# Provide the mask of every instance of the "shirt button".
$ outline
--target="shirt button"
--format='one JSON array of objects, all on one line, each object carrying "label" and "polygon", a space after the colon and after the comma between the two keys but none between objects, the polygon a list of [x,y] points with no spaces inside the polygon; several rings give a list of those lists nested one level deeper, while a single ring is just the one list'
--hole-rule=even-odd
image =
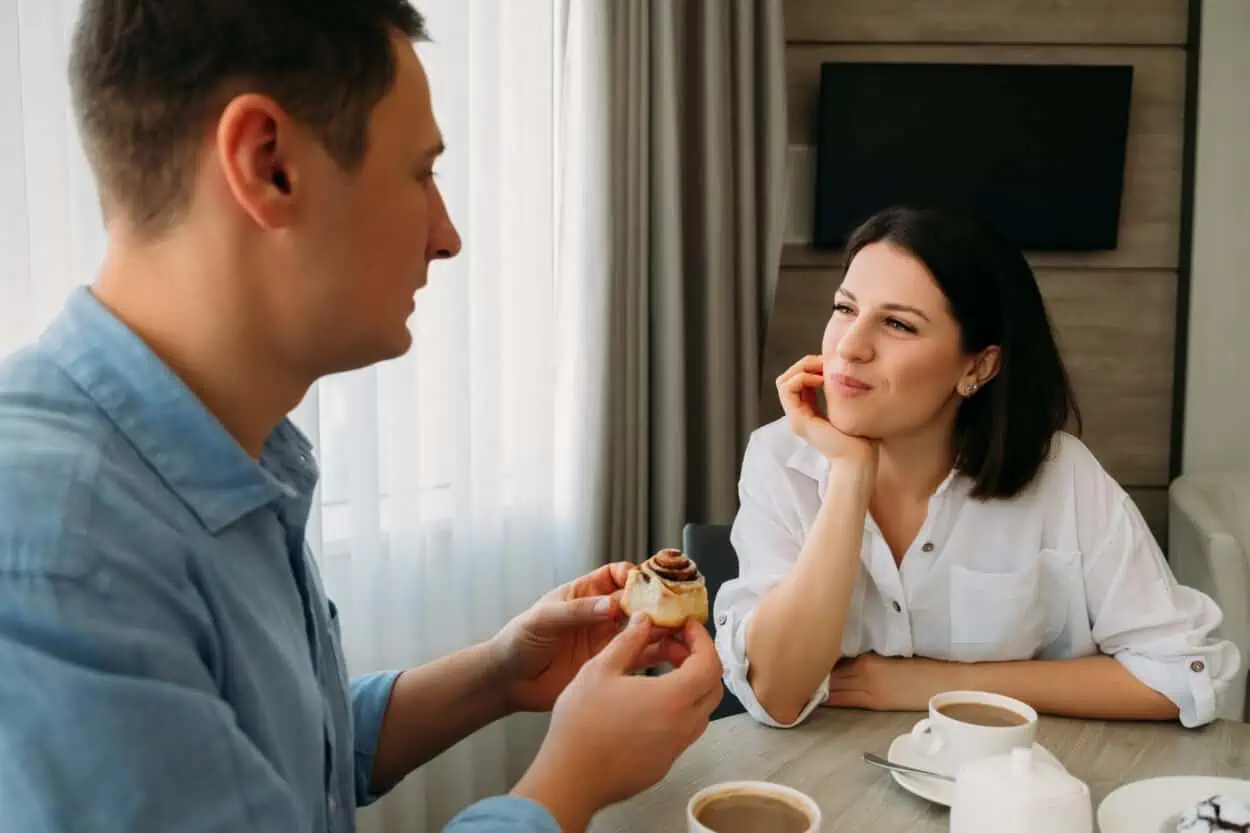
[{"label": "shirt button", "polygon": [[1205,664],[1200,660],[1194,660],[1190,665],[1190,670],[1196,673],[1199,673],[1205,670]]},{"label": "shirt button", "polygon": [[727,621],[727,614],[721,614],[716,617],[716,621],[718,626],[724,626]]},{"label": "shirt button", "polygon": [[901,612],[902,608],[900,603],[896,600],[892,602],[892,606],[895,612]]},{"label": "shirt button", "polygon": [[923,544],[922,549],[923,552],[928,553],[932,552],[934,550],[934,546],[932,542],[927,542]]}]

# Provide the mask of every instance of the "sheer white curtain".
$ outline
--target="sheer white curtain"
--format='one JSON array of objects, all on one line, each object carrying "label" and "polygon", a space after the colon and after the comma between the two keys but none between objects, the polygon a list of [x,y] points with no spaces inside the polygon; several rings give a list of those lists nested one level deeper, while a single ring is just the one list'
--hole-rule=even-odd
[{"label": "sheer white curtain", "polygon": [[104,241],[92,178],[74,129],[65,70],[68,42],[79,0],[0,0],[0,355],[32,340],[58,311],[68,291],[92,276],[104,252]]},{"label": "sheer white curtain", "polygon": [[[352,672],[418,664],[488,636],[545,590],[597,564],[590,543],[603,444],[600,332],[606,317],[601,200],[606,162],[593,135],[605,129],[595,72],[602,11],[575,0],[419,0],[435,42],[419,46],[448,148],[438,179],[466,244],[460,259],[436,265],[413,315],[414,348],[403,359],[322,381],[293,414],[318,445],[323,477],[309,538],[341,617]],[[0,354],[34,338],[74,286],[90,280],[104,250],[95,193],[73,126],[65,73],[67,44],[79,0],[0,0]],[[543,717],[517,717],[490,728],[423,769],[360,818],[365,832],[436,830],[467,802],[508,788],[529,760],[545,726]]]},{"label": "sheer white curtain", "polygon": [[[560,95],[579,95],[559,82],[568,20],[555,0],[421,0],[434,42],[419,46],[448,150],[439,167],[439,184],[465,241],[458,259],[434,266],[411,323],[415,347],[401,359],[323,382],[295,416],[318,439],[324,476],[319,529],[314,535],[327,585],[340,607],[348,656],[354,671],[415,664],[487,637],[548,588],[596,565],[586,539],[586,502],[594,487],[595,438],[587,412],[597,407],[600,375],[585,351],[595,341],[582,334],[601,313],[577,269],[587,249],[561,245],[559,191],[584,142],[565,142]],[[434,830],[478,796],[506,791],[536,750],[545,720],[514,718],[481,733],[416,774],[376,808],[361,815],[364,830]],[[564,229],[579,228],[588,206],[580,198]]]}]

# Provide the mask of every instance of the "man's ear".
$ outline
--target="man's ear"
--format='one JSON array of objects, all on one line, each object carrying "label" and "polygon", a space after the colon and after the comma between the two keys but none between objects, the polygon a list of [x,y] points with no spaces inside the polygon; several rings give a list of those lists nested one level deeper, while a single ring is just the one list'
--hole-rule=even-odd
[{"label": "man's ear", "polygon": [[290,223],[300,182],[292,152],[294,133],[292,122],[281,107],[269,97],[256,94],[245,94],[232,99],[226,106],[217,124],[215,153],[230,191],[241,208],[261,227],[267,230],[283,228]]}]

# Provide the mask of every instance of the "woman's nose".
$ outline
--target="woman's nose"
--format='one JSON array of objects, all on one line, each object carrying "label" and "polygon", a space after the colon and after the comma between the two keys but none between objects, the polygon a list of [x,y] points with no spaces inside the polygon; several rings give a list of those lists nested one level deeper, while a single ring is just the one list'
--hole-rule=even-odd
[{"label": "woman's nose", "polygon": [[843,333],[837,344],[837,355],[845,361],[854,362],[864,362],[870,360],[874,354],[869,333],[865,332],[856,322]]}]

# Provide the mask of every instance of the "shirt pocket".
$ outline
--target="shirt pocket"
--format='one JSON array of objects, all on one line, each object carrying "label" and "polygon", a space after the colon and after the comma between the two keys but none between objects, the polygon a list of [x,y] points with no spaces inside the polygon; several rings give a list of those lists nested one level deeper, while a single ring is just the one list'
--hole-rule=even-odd
[{"label": "shirt pocket", "polygon": [[1007,661],[1032,659],[1047,641],[1049,620],[1047,598],[1038,558],[1013,572],[984,572],[958,565],[951,566],[950,577],[951,658],[960,661]]}]

